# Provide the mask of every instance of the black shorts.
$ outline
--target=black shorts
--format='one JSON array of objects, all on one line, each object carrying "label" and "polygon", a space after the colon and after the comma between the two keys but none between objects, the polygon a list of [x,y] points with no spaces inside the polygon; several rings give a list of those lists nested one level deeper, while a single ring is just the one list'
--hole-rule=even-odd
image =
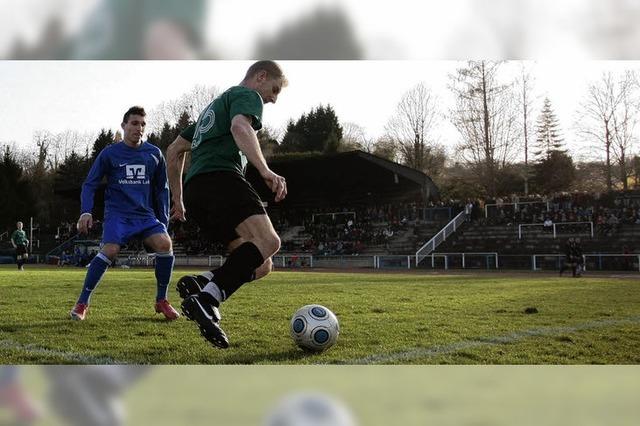
[{"label": "black shorts", "polygon": [[17,246],[15,249],[16,256],[21,256],[27,254],[27,247],[24,245],[17,245]]},{"label": "black shorts", "polygon": [[187,221],[193,221],[198,225],[203,236],[210,242],[218,242],[227,245],[232,241],[240,237],[234,229],[247,218],[254,215],[267,215],[261,200],[257,193],[245,178],[234,172],[219,171],[197,175],[188,182],[184,189],[184,199]]}]

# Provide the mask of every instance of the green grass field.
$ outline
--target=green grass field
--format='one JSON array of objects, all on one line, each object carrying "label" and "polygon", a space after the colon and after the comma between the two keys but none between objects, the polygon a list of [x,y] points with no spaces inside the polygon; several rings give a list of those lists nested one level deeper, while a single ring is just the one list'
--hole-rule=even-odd
[{"label": "green grass field", "polygon": [[[123,395],[124,408],[132,425],[176,426],[185,424],[194,425],[262,426],[265,415],[285,396],[300,392],[312,392],[328,395],[347,405],[361,426],[417,425],[462,426],[569,426],[636,426],[640,410],[636,397],[640,390],[639,369],[633,366],[488,366],[482,367],[398,366],[162,366],[152,368]],[[48,367],[29,366],[22,373],[23,381],[31,394],[47,408],[50,383],[43,371]],[[58,426],[62,424],[51,410],[36,426]],[[0,408],[0,424],[8,424],[8,414]]]},{"label": "green grass field", "polygon": [[[85,322],[72,322],[67,315],[80,289],[86,270],[33,268],[21,273],[5,266],[0,271],[0,358],[4,364],[91,363],[212,364],[600,364],[640,364],[640,279],[601,276],[575,279],[536,274],[467,274],[453,275],[382,273],[275,272],[261,281],[244,286],[222,309],[223,327],[231,339],[231,348],[224,350],[214,349],[202,338],[194,324],[182,318],[175,322],[167,322],[153,312],[155,285],[153,270],[109,270],[94,295],[88,318]],[[341,334],[336,346],[322,354],[310,355],[295,347],[289,336],[289,319],[297,308],[308,303],[320,303],[334,311],[340,320]],[[176,270],[173,283],[182,275],[196,271]],[[173,288],[169,296],[177,306],[178,298]],[[525,314],[527,307],[535,307],[539,313]]]}]

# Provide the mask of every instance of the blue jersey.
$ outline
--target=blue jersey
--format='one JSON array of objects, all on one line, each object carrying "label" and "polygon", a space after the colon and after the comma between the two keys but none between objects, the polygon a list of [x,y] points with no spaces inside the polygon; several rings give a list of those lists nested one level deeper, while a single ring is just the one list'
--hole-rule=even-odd
[{"label": "blue jersey", "polygon": [[168,184],[166,162],[159,148],[145,141],[137,148],[133,148],[122,142],[107,146],[101,151],[91,168],[82,188],[81,199],[81,213],[91,213],[93,206],[95,192],[105,175],[108,182],[105,191],[105,221],[111,218],[120,217],[133,219],[156,218],[167,227],[169,216],[169,188]]}]

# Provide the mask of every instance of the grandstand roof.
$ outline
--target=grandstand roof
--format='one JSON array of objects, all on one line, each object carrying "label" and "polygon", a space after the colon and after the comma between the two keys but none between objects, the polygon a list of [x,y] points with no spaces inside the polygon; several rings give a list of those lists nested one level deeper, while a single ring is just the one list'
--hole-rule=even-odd
[{"label": "grandstand roof", "polygon": [[[439,191],[431,179],[424,173],[362,151],[352,151],[329,155],[300,155],[274,159],[269,162],[271,170],[287,178],[288,197],[279,204],[283,207],[308,206],[362,205],[398,202],[422,202],[439,198]],[[273,205],[273,195],[268,189],[254,168],[248,168],[247,178],[259,193],[262,199]]]}]

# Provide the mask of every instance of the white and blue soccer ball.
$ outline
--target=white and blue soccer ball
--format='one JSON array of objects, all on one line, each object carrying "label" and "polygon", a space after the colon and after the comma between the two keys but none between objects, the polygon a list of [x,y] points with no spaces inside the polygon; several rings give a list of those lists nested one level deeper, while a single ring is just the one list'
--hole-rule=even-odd
[{"label": "white and blue soccer ball", "polygon": [[323,351],[334,345],[337,341],[340,329],[338,320],[334,313],[324,306],[315,304],[304,306],[297,310],[294,314],[291,320],[290,327],[291,337],[298,346],[306,350],[317,352]]},{"label": "white and blue soccer ball", "polygon": [[349,409],[340,401],[330,396],[321,393],[311,392],[290,394],[281,400],[269,414],[263,424],[263,426],[357,426],[355,418]]}]

